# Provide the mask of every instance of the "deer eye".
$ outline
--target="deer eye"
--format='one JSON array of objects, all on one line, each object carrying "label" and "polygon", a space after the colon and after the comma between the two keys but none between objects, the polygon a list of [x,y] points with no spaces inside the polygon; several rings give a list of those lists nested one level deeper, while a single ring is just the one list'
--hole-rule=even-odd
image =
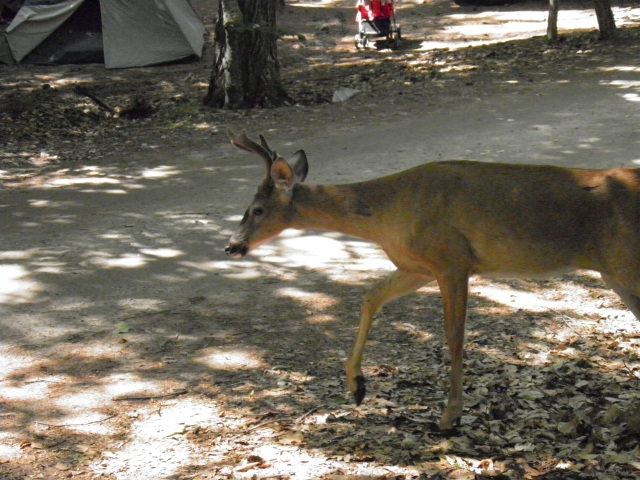
[{"label": "deer eye", "polygon": [[256,217],[262,216],[264,213],[264,209],[260,207],[257,207],[253,209],[253,216]]}]

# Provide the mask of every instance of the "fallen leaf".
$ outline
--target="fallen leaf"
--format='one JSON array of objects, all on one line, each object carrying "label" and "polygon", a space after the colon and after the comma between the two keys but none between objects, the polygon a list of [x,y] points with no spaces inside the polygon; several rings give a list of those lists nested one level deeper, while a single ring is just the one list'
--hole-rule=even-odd
[{"label": "fallen leaf", "polygon": [[281,436],[278,440],[280,444],[285,445],[292,445],[301,444],[304,440],[304,435],[299,432],[292,432],[285,435]]}]

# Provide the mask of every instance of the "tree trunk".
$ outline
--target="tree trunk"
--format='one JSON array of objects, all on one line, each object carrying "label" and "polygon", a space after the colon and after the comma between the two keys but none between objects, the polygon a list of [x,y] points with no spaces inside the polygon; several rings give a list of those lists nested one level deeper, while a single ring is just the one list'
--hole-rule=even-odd
[{"label": "tree trunk", "polygon": [[277,106],[282,105],[288,97],[281,84],[277,55],[276,12],[276,0],[219,0],[219,13],[215,28],[214,62],[207,95],[204,100],[204,104],[212,107],[232,109]]},{"label": "tree trunk", "polygon": [[616,28],[615,21],[609,0],[595,0],[595,9],[600,32],[599,36],[601,40],[610,40],[616,37]]},{"label": "tree trunk", "polygon": [[547,41],[554,42],[558,40],[557,20],[559,8],[559,0],[549,0],[548,22],[547,29]]}]

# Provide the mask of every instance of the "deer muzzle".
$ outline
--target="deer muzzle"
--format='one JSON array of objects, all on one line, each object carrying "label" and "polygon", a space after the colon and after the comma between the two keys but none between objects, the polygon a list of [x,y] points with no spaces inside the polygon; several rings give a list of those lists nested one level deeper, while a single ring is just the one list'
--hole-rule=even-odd
[{"label": "deer muzzle", "polygon": [[245,256],[249,250],[247,242],[234,242],[231,240],[225,249],[225,253],[229,256],[233,258],[241,258]]}]

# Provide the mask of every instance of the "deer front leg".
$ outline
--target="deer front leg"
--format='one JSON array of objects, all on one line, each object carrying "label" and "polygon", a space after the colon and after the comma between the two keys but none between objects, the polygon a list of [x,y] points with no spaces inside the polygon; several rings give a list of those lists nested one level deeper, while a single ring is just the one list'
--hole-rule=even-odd
[{"label": "deer front leg", "polygon": [[410,293],[434,280],[432,276],[407,272],[397,269],[393,274],[376,284],[366,295],[362,306],[360,323],[355,342],[350,355],[345,365],[348,387],[357,405],[361,404],[366,392],[365,381],[361,368],[361,363],[368,333],[374,317],[386,303]]},{"label": "deer front leg", "polygon": [[622,284],[616,280],[614,276],[609,274],[601,273],[601,276],[605,282],[609,285],[612,290],[618,294],[623,302],[639,321],[640,319],[640,298],[630,290],[622,286]]},{"label": "deer front leg", "polygon": [[439,425],[441,430],[450,430],[462,415],[463,400],[462,395],[463,371],[463,355],[468,292],[468,274],[465,272],[454,275],[437,277],[443,301],[444,313],[444,325],[446,340],[450,351],[451,361],[450,387],[447,404]]}]

